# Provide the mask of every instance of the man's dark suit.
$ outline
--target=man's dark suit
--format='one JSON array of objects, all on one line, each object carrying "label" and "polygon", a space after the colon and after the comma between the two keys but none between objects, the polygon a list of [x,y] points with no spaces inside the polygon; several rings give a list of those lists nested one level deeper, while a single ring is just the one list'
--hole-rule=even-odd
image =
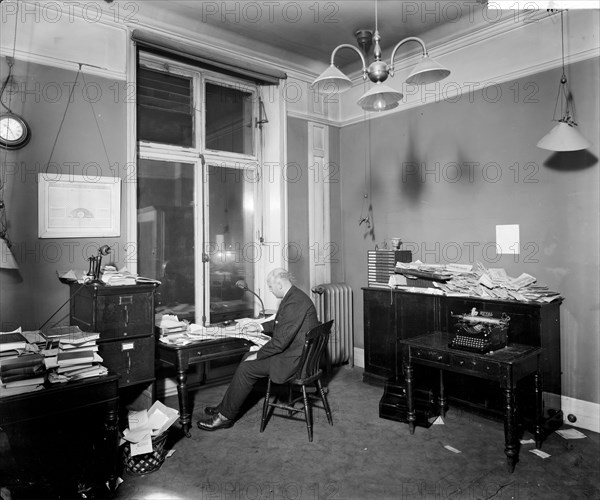
[{"label": "man's dark suit", "polygon": [[234,419],[257,380],[268,376],[276,383],[282,383],[289,379],[294,373],[301,355],[306,335],[311,329],[318,325],[317,315],[313,302],[305,293],[293,285],[283,297],[274,320],[263,323],[263,330],[272,337],[262,348],[256,351],[257,359],[240,363],[226,392],[222,401],[218,406],[219,412],[229,419]]}]

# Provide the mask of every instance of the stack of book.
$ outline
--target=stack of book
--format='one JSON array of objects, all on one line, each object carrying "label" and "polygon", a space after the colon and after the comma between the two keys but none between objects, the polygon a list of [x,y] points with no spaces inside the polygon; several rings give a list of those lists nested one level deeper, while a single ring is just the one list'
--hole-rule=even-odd
[{"label": "stack of book", "polygon": [[55,360],[50,362],[53,370],[49,377],[50,382],[61,382],[86,378],[106,374],[108,369],[101,364],[103,360],[98,354],[97,340],[100,333],[92,332],[83,332],[77,326],[59,327],[47,331],[46,336],[50,342],[59,341]]},{"label": "stack of book", "polygon": [[46,370],[43,356],[38,353],[28,353],[28,354],[9,356],[4,356],[0,358],[0,397],[4,397],[43,389],[46,378]]},{"label": "stack of book", "polygon": [[19,329],[8,332],[0,332],[0,357],[11,357],[23,353],[28,347],[28,343],[26,337],[22,333],[21,328],[17,328]]}]

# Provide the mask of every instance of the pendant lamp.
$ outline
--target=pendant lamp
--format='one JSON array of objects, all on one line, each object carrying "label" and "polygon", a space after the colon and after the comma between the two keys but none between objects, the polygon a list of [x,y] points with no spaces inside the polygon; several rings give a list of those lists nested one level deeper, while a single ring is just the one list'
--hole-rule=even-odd
[{"label": "pendant lamp", "polygon": [[[573,100],[567,84],[567,80],[565,71],[563,10],[561,13],[561,36],[562,58],[562,71],[554,113],[553,120],[559,122],[537,143],[537,147],[552,151],[575,151],[589,148],[591,145],[590,141],[581,134],[577,129],[577,124],[575,121]],[[556,113],[560,102],[560,119],[556,120]]]},{"label": "pendant lamp", "polygon": [[[404,94],[382,83],[394,75],[394,61],[397,50],[407,42],[418,42],[422,48],[422,59],[411,72],[405,83],[416,85],[423,85],[439,81],[448,76],[450,71],[428,56],[427,50],[423,40],[417,37],[408,37],[400,41],[393,49],[389,65],[381,60],[382,53],[380,45],[381,38],[378,29],[378,13],[376,0],[375,5],[375,29],[372,39],[374,46],[373,54],[375,60],[367,66],[367,62],[361,51],[355,46],[348,44],[341,44],[332,51],[330,65],[322,74],[313,81],[312,87],[322,93],[329,94],[345,92],[352,87],[352,80],[335,66],[335,56],[340,49],[348,48],[355,51],[361,57],[363,80],[368,79],[375,84],[356,102],[366,111],[385,111],[397,107]],[[364,44],[364,38],[366,33],[370,34],[370,31],[361,30],[356,33],[360,43]]]}]

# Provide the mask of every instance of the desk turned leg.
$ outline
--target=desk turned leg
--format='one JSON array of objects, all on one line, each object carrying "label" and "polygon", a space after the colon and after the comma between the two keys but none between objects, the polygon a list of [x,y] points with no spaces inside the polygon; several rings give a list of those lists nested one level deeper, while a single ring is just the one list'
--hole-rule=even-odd
[{"label": "desk turned leg", "polygon": [[542,381],[540,372],[539,371],[534,374],[535,394],[536,411],[535,418],[535,436],[534,436],[537,450],[541,448],[543,438],[542,427],[543,402],[542,391]]},{"label": "desk turned leg", "polygon": [[118,400],[107,402],[104,419],[105,439],[105,450],[107,462],[108,474],[108,479],[107,486],[111,496],[114,494],[118,486],[118,469],[119,447],[118,412]]},{"label": "desk turned leg", "polygon": [[180,413],[180,422],[183,431],[186,437],[191,437],[190,431],[191,423],[191,414],[189,408],[189,403],[187,385],[187,374],[186,370],[179,370],[177,377],[178,383],[177,387]]},{"label": "desk turned leg", "polygon": [[506,406],[505,407],[504,427],[505,435],[505,453],[507,457],[508,470],[512,473],[514,470],[516,462],[518,458],[518,445],[516,423],[514,387],[508,387],[504,389]]},{"label": "desk turned leg", "polygon": [[405,375],[407,398],[407,405],[408,409],[407,416],[409,427],[410,433],[414,435],[415,428],[416,414],[414,405],[413,392],[413,368],[411,364],[409,359],[406,364],[405,371]]}]

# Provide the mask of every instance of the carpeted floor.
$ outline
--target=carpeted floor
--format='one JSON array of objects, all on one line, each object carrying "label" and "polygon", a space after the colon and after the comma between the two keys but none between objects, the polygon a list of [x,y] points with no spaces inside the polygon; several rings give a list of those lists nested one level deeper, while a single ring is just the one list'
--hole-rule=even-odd
[{"label": "carpeted floor", "polygon": [[[373,499],[600,499],[600,435],[587,431],[585,439],[567,440],[554,433],[543,443],[542,450],[551,456],[544,459],[530,452],[534,445],[523,444],[514,474],[507,471],[502,423],[450,408],[443,425],[435,425],[428,428],[417,427],[415,434],[411,436],[406,424],[378,418],[378,406],[383,390],[362,382],[362,369],[345,367],[338,368],[328,382],[334,425],[329,427],[323,410],[315,410],[314,442],[308,442],[305,423],[272,417],[264,433],[259,432],[261,406],[258,393],[249,401],[248,409],[232,429],[213,432],[200,431],[195,424],[205,406],[217,403],[226,387],[210,387],[194,392],[194,421],[190,438],[185,438],[173,425],[168,445],[174,452],[157,471],[145,476],[136,476],[124,471],[117,495],[119,499],[173,500],[212,499],[234,500]],[[177,397],[169,397],[163,402],[177,409]],[[446,444],[461,452],[456,453],[447,449]]]}]

